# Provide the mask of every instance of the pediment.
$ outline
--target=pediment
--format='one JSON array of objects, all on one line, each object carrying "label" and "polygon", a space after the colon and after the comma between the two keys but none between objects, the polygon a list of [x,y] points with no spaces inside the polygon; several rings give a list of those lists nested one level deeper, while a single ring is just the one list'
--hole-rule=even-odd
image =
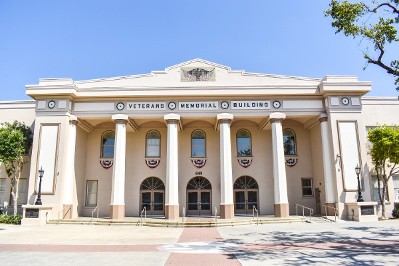
[{"label": "pediment", "polygon": [[321,79],[275,75],[255,73],[249,73],[242,70],[233,70],[229,67],[205,60],[201,59],[195,59],[165,68],[163,71],[152,71],[151,73],[110,78],[80,81],[75,81],[78,90],[83,90],[101,88],[137,88],[148,89],[155,88],[159,89],[182,88],[231,87],[235,88],[240,87],[265,87],[272,86],[277,87],[281,86],[312,87],[316,88],[320,84]]}]

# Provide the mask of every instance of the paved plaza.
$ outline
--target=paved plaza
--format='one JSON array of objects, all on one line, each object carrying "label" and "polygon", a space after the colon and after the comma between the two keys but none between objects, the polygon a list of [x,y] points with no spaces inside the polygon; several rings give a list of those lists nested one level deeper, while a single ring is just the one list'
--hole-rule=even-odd
[{"label": "paved plaza", "polygon": [[0,224],[0,265],[151,265],[307,265],[399,265],[399,220],[364,223],[348,222],[332,223],[303,223],[254,225],[212,228],[165,228],[118,225],[111,226],[99,225],[48,225],[40,227],[26,227]]}]

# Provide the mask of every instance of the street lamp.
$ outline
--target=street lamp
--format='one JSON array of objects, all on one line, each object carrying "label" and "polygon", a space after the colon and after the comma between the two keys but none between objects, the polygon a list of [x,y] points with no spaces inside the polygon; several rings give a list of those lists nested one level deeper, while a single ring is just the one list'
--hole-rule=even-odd
[{"label": "street lamp", "polygon": [[357,176],[358,190],[358,197],[357,202],[362,202],[364,201],[361,194],[360,183],[359,174],[360,176],[360,171],[361,169],[359,165],[357,164],[356,168],[355,166],[355,171]]},{"label": "street lamp", "polygon": [[42,205],[41,196],[41,191],[42,179],[44,172],[44,171],[41,166],[39,172],[38,170],[39,174],[39,182],[38,195],[36,200],[35,205]]}]

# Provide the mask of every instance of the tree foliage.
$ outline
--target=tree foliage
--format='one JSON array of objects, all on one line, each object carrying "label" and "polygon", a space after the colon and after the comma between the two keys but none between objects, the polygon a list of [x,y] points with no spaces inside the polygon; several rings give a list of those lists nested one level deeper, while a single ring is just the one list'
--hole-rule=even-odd
[{"label": "tree foliage", "polygon": [[17,212],[18,190],[19,181],[24,164],[25,164],[23,155],[28,153],[32,144],[33,136],[31,129],[24,124],[17,121],[12,122],[14,123],[5,123],[1,124],[0,133],[0,162],[4,165],[5,171],[7,175],[11,180],[11,194],[14,200],[14,216]]},{"label": "tree foliage", "polygon": [[[387,192],[387,185],[390,178],[394,175],[399,173],[399,126],[380,126],[374,129],[373,129],[368,132],[368,138],[371,144],[370,149],[370,153],[375,172],[376,172],[378,183],[378,187],[380,203],[382,207],[382,214],[383,218],[386,218],[385,211],[385,200]],[[381,182],[382,184],[382,190],[381,187]]]},{"label": "tree foliage", "polygon": [[325,11],[325,15],[329,16],[333,19],[332,26],[336,29],[336,33],[343,32],[345,36],[351,36],[354,38],[358,38],[362,41],[366,40],[370,42],[374,52],[364,51],[364,56],[368,64],[372,64],[377,65],[396,78],[395,83],[399,92],[399,60],[395,58],[398,55],[394,55],[389,59],[386,58],[387,46],[390,44],[397,45],[399,41],[398,35],[399,13],[399,0],[381,1],[361,1],[352,3],[348,1],[342,1],[332,0],[327,11]]}]

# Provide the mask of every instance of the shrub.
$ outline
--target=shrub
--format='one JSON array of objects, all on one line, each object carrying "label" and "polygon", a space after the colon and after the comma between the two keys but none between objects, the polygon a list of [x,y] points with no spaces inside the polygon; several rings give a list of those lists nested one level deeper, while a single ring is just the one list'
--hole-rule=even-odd
[{"label": "shrub", "polygon": [[394,208],[392,212],[392,216],[395,218],[399,218],[399,203],[395,203],[394,206]]},{"label": "shrub", "polygon": [[13,224],[21,224],[21,219],[23,218],[19,215],[11,215],[3,214],[1,215],[0,216],[0,223]]}]

